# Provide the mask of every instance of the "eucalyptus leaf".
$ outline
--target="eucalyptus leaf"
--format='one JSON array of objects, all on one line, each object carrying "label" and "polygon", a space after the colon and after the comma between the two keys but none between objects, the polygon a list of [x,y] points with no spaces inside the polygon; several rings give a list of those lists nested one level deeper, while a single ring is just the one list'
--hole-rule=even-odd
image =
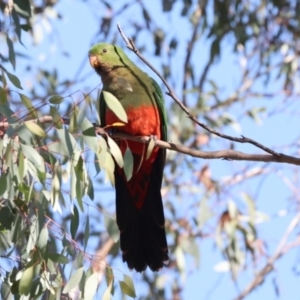
[{"label": "eucalyptus leaf", "polygon": [[129,147],[127,147],[127,148],[124,155],[124,172],[127,180],[128,182],[131,178],[133,173],[134,163],[134,158],[132,153]]},{"label": "eucalyptus leaf", "polygon": [[25,126],[34,134],[41,137],[45,137],[46,135],[45,131],[37,124],[33,121],[28,121],[24,122]]},{"label": "eucalyptus leaf", "polygon": [[122,153],[119,147],[113,139],[108,136],[107,135],[107,140],[110,151],[115,160],[121,169],[122,168],[123,168],[124,163]]},{"label": "eucalyptus leaf", "polygon": [[127,115],[123,107],[118,99],[112,94],[106,91],[102,91],[104,99],[108,107],[119,119],[125,123],[129,122],[128,121]]},{"label": "eucalyptus leaf", "polygon": [[21,295],[28,295],[31,289],[33,278],[34,273],[33,270],[33,266],[26,269],[25,269],[20,280],[19,287],[19,291]]},{"label": "eucalyptus leaf", "polygon": [[88,277],[85,283],[84,290],[84,300],[93,300],[97,290],[98,284],[98,276],[100,276],[96,273],[93,273],[92,275]]},{"label": "eucalyptus leaf", "polygon": [[83,267],[77,269],[73,274],[70,279],[65,286],[63,290],[64,295],[65,294],[69,292],[74,288],[77,287],[83,275],[84,271]]}]

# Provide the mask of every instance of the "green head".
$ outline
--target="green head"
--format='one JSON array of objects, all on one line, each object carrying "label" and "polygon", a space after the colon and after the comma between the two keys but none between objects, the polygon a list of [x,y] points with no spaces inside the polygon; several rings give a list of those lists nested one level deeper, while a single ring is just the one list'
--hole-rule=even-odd
[{"label": "green head", "polygon": [[121,48],[115,45],[104,43],[100,43],[95,45],[90,49],[89,54],[89,60],[91,65],[96,71],[96,72],[100,74],[104,72],[109,72],[113,67],[120,66],[129,65],[131,62]]}]

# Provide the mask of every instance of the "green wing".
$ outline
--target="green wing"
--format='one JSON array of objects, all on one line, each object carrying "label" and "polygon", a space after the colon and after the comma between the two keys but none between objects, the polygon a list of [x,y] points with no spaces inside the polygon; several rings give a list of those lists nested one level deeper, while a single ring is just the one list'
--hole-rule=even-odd
[{"label": "green wing", "polygon": [[160,114],[161,126],[162,140],[167,141],[167,116],[166,112],[165,107],[164,97],[160,88],[156,81],[152,78],[151,77],[152,84],[155,90],[154,95],[155,100]]}]

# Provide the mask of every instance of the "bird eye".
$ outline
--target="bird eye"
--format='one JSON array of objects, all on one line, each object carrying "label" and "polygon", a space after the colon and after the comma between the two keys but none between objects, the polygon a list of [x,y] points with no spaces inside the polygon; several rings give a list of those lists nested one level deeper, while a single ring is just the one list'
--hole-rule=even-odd
[{"label": "bird eye", "polygon": [[106,53],[107,51],[107,49],[103,49],[103,53]]}]

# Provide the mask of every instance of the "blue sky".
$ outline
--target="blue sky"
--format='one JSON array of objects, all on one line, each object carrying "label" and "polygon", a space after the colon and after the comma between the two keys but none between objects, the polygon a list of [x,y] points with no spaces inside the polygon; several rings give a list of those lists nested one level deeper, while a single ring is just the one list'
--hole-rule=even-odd
[{"label": "blue sky", "polygon": [[[95,35],[99,27],[97,16],[100,5],[95,1],[89,1],[90,6],[82,1],[63,0],[54,8],[63,14],[63,20],[51,20],[52,31],[47,32],[47,23],[39,22],[42,27],[42,35],[43,39],[35,48],[32,44],[32,39],[23,34],[23,39],[26,49],[20,46],[16,49],[32,57],[36,66],[41,65],[50,69],[57,68],[61,80],[70,78],[77,73],[80,66],[79,77],[86,79],[73,89],[86,91],[90,88],[98,85],[100,80],[89,66],[87,54],[92,43],[101,42],[95,40]],[[222,274],[213,270],[214,266],[223,260],[215,244],[213,239],[201,240],[200,249],[200,269],[187,276],[182,295],[183,299],[231,299],[238,294],[238,289],[232,281],[228,273]],[[286,145],[297,136],[293,131],[298,128],[299,121],[294,111],[296,104],[287,111],[269,118],[262,114],[262,124],[257,124],[248,118],[242,118],[240,133],[231,128],[226,128],[224,133],[235,135],[243,134],[260,142],[279,151],[290,151],[281,145]],[[267,277],[263,285],[248,296],[249,300],[259,299],[297,299],[300,291],[298,279],[291,270],[297,259],[297,250],[292,250],[288,255],[277,262],[278,271]],[[270,173],[265,180],[256,200],[258,209],[272,216],[277,215],[280,210],[287,209],[289,204],[286,200],[291,194],[288,188],[279,177],[280,173],[292,179],[294,168],[288,169],[279,164],[269,164]],[[209,76],[218,82],[224,89],[224,94],[229,93],[239,82],[238,63],[231,53],[232,45],[224,43],[222,57]],[[294,214],[287,215],[258,225],[259,235],[263,238],[267,236],[271,246],[267,250],[269,254],[273,253],[281,236]],[[153,2],[149,8],[156,23],[165,28],[169,28],[170,36],[176,31],[180,37],[190,28],[182,20],[161,15],[159,2]],[[211,167],[214,178],[221,178],[239,169],[240,162],[218,161],[211,162]],[[202,42],[197,47],[193,56],[193,60],[201,70],[209,54],[209,44]],[[245,191],[254,196],[262,178],[258,178],[234,188],[236,199],[240,199],[240,194]],[[173,60],[173,71],[180,74],[182,65],[175,62],[184,60],[185,43],[183,42],[177,56]],[[269,106],[269,108],[280,107],[280,100],[261,99],[247,105]],[[239,280],[239,290],[243,289],[254,276],[251,269],[241,273]],[[137,8],[133,9],[115,21],[120,23],[130,37],[128,22]],[[260,150],[250,145],[237,144],[235,149],[251,153],[261,153]],[[15,73],[22,78],[29,76],[27,82],[32,81],[32,74],[25,75],[22,71],[22,66],[17,64],[17,69]],[[277,280],[281,293],[279,298],[275,295],[272,282],[273,278]],[[239,117],[245,106],[239,103],[231,112]],[[159,67],[158,58],[145,52],[152,64]],[[108,186],[107,198],[110,203],[114,198],[113,190]],[[149,71],[132,53],[128,53],[131,58],[139,64],[145,70]],[[137,284],[137,295],[143,294],[143,284]],[[124,269],[126,274],[135,274],[126,269],[125,265],[121,264],[117,267]],[[181,85],[174,88],[179,95]],[[167,106],[171,103],[171,99],[166,97]],[[65,50],[69,53],[68,57],[62,54]],[[257,88],[264,91],[265,87],[262,85]],[[176,10],[180,11],[180,5],[175,5]],[[103,6],[103,14],[109,13]],[[124,46],[123,41],[119,38],[120,45]],[[219,147],[222,143],[212,143]],[[143,38],[147,39],[147,35],[143,33]],[[179,74],[178,82],[182,82]],[[228,145],[224,141],[224,149]],[[184,176],[192,176],[187,172]],[[268,88],[276,89],[275,85]],[[148,40],[150,46],[153,40]],[[104,287],[102,283],[100,294]],[[264,165],[260,162],[257,166]],[[139,278],[140,274],[133,277]],[[182,205],[179,201],[176,205]]]}]

